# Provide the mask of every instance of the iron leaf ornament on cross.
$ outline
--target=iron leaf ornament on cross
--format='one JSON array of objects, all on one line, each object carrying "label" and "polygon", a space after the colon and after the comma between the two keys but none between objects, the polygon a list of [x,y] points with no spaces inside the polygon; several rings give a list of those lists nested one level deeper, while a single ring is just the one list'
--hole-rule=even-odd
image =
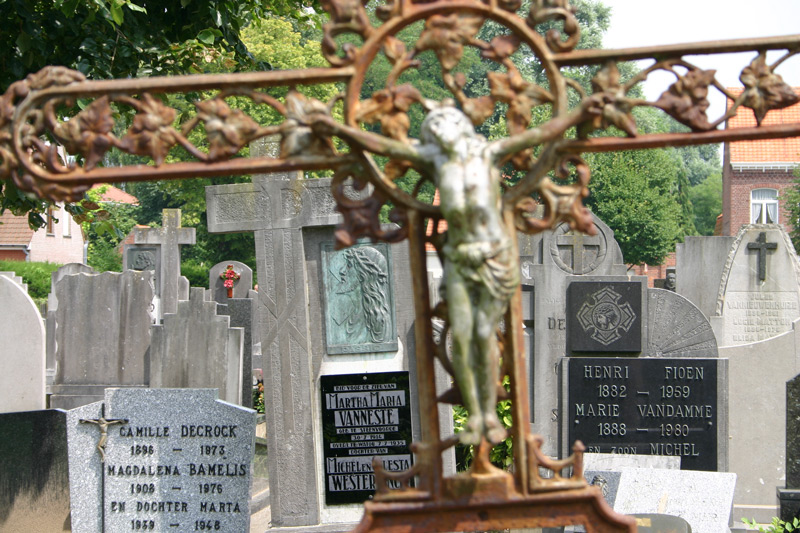
[{"label": "iron leaf ornament on cross", "polygon": [[[555,461],[542,453],[542,439],[529,433],[528,393],[523,347],[516,231],[535,233],[564,222],[589,235],[596,230],[582,201],[588,194],[590,171],[580,153],[798,136],[800,124],[761,125],[768,112],[797,103],[798,97],[775,70],[800,50],[800,35],[615,50],[576,50],[580,27],[568,0],[534,0],[523,8],[521,0],[383,0],[373,9],[361,0],[321,0],[331,20],[325,25],[322,52],[331,67],[304,70],[94,81],[64,67],[49,67],[11,85],[0,100],[0,178],[12,180],[19,188],[53,200],[78,200],[94,183],[170,179],[297,170],[333,170],[333,194],[344,220],[336,232],[337,245],[345,248],[364,236],[392,243],[409,238],[414,280],[416,352],[422,439],[414,444],[415,464],[408,472],[387,472],[375,463],[377,494],[368,504],[359,532],[422,523],[430,532],[583,523],[589,531],[634,531],[633,520],[612,513],[596,488],[587,487],[582,475],[582,444],[576,443],[571,457]],[[740,76],[745,91],[733,95],[717,81],[715,71],[696,67],[687,56],[753,51]],[[634,108],[657,108],[692,130],[685,133],[639,134]],[[471,472],[443,479],[441,453],[459,442],[476,446]],[[431,309],[425,262],[425,244],[434,246],[444,267],[444,299]],[[439,435],[438,403],[462,403],[470,413],[465,430],[456,435]],[[469,49],[491,65],[485,79],[486,94],[473,94],[459,65]],[[440,71],[440,84],[451,96],[436,102],[409,74],[434,57]],[[674,80],[655,101],[631,97],[631,91],[657,70],[672,73]],[[514,441],[514,474],[493,468],[488,451],[509,433]],[[192,119],[179,124],[166,94],[203,93]],[[279,157],[239,157],[250,142],[275,134],[281,137]],[[274,110],[284,120],[263,125],[233,104],[242,99]],[[305,85],[340,83],[344,91],[328,103],[304,95]],[[390,65],[383,86],[365,95],[366,71],[379,59]],[[152,164],[106,167],[100,164],[111,149],[146,158]],[[745,108],[752,109],[759,126],[732,130],[720,129],[725,120]],[[476,132],[499,112],[504,114],[507,135],[490,141]],[[719,91],[733,102],[721,117],[708,117],[708,92]],[[438,395],[433,380],[435,360],[456,380],[452,389]],[[627,81],[620,75],[619,62],[646,59],[653,63]],[[569,67],[592,67],[597,70],[588,89],[569,76]],[[426,181],[439,188],[441,203],[437,207],[419,200],[420,188]],[[513,425],[506,429],[494,412],[498,400],[511,400]],[[396,181],[414,169],[422,178],[409,194]],[[418,138],[413,138],[410,112],[425,114]],[[119,110],[133,113],[132,124],[123,134],[118,124]],[[445,219],[448,229],[425,234],[426,221]],[[390,204],[393,230],[380,225],[379,212]],[[171,163],[169,154],[180,147],[194,160]],[[361,190],[373,186],[367,198],[355,199],[345,193],[351,186]],[[432,319],[443,321],[442,333],[433,340]],[[767,63],[768,50],[784,51],[774,63]],[[285,98],[273,96],[276,87],[288,88]],[[389,491],[388,482],[400,483],[404,489]],[[552,477],[541,477],[540,468],[550,469]],[[510,388],[500,386],[508,375]]]}]

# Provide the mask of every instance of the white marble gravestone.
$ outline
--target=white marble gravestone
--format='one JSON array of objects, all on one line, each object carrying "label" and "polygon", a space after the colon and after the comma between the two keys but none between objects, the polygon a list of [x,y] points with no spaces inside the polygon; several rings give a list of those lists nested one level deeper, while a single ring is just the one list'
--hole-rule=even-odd
[{"label": "white marble gravestone", "polygon": [[720,282],[715,313],[711,320],[720,346],[730,346],[746,344],[765,340],[790,330],[794,320],[800,317],[800,263],[788,235],[780,225],[747,225],[742,227],[730,249]]},{"label": "white marble gravestone", "polygon": [[730,519],[736,475],[732,473],[633,468],[622,470],[613,510],[623,514],[633,514],[654,513],[678,516],[690,523],[693,533],[722,533],[727,531]]},{"label": "white marble gravestone", "polygon": [[43,322],[35,303],[21,286],[8,277],[0,276],[0,304],[3,310],[3,318],[0,322],[0,366],[3,370],[0,374],[0,413],[45,409],[45,331]]}]

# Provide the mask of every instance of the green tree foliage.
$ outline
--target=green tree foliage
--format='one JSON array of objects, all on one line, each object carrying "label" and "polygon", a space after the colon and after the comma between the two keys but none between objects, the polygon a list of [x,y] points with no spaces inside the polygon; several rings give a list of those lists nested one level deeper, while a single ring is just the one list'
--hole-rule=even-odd
[{"label": "green tree foliage", "polygon": [[10,260],[0,260],[0,271],[10,271],[23,278],[23,282],[28,285],[28,294],[39,304],[45,301],[50,291],[51,277],[51,273],[55,271],[63,265],[55,263],[44,262],[14,261]]},{"label": "green tree foliage", "polygon": [[[91,79],[118,78],[200,72],[215,68],[238,69],[251,68],[258,63],[248,51],[240,36],[241,31],[252,22],[273,14],[309,17],[301,0],[0,0],[0,26],[7,31],[0,31],[0,91],[5,91],[10,84],[48,65],[62,65],[79,70]],[[27,214],[32,228],[42,227],[48,203],[19,192],[10,182],[0,181],[0,212],[9,209],[16,215]],[[309,0],[308,5],[317,6],[316,0]],[[270,68],[269,64],[261,62],[260,67]]]},{"label": "green tree foliage", "polygon": [[[131,192],[139,198],[141,206],[137,213],[137,220],[139,224],[161,225],[161,213],[164,208],[180,208],[182,212],[182,222],[184,226],[196,228],[196,245],[184,247],[182,254],[188,273],[207,271],[212,265],[224,260],[235,259],[255,268],[255,245],[252,233],[217,235],[208,233],[206,214],[205,187],[211,185],[251,181],[249,177],[222,177],[176,181],[144,182],[129,185]],[[325,65],[318,43],[304,37],[289,21],[275,17],[260,21],[242,32],[242,38],[257,61],[268,62],[276,69],[301,69]],[[256,106],[247,98],[229,98],[230,105],[242,109],[261,124],[276,123],[281,117],[267,106]],[[340,90],[335,85],[323,85],[310,88],[308,94],[322,101],[328,101]],[[194,114],[194,106],[173,96],[168,103],[181,111],[181,120],[189,120]],[[171,151],[168,161],[189,160],[189,155],[180,149]],[[202,147],[201,132],[195,130],[189,140]],[[119,162],[129,161],[131,157],[124,154],[116,154]],[[285,90],[278,89],[270,94],[277,97],[285,96]],[[192,274],[196,279],[202,278]]]},{"label": "green tree foliage", "polygon": [[98,206],[93,210],[75,217],[80,222],[84,237],[88,242],[87,263],[97,271],[122,271],[122,256],[120,252],[120,244],[136,223],[135,216],[139,207],[133,205],[105,202],[101,202],[102,195],[109,189],[107,185],[92,189],[87,192],[87,199],[83,203],[90,207]]},{"label": "green tree foliage", "polygon": [[659,264],[681,236],[681,210],[672,193],[676,175],[679,170],[677,160],[667,150],[649,150],[594,154],[588,154],[586,159],[593,171],[591,194],[585,203],[612,228],[622,250],[625,262],[635,264]]},{"label": "green tree foliage", "polygon": [[713,235],[718,215],[722,213],[722,180],[720,171],[716,171],[704,180],[690,188],[689,193],[692,205],[694,209],[694,219],[695,227],[699,235]]}]

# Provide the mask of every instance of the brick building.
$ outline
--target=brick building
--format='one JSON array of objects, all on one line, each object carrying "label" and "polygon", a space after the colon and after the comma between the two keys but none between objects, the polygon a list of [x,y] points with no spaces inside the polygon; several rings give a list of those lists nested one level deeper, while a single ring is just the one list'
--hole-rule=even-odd
[{"label": "brick building", "polygon": [[[800,165],[800,138],[791,138],[725,143],[723,154],[723,210],[720,234],[725,236],[736,235],[741,225],[753,223],[781,223],[789,232],[792,228],[792,222],[781,200],[783,191],[792,186],[794,170]],[[761,123],[767,125],[800,122],[800,103],[787,108],[770,111]],[[728,120],[727,128],[753,127],[757,124],[752,110],[741,107],[737,115]],[[739,95],[743,89],[728,89]],[[795,92],[800,93],[800,88],[795,88]],[[728,106],[732,103],[729,99]]]},{"label": "brick building", "polygon": [[13,216],[9,210],[0,215],[0,259],[24,261],[46,261],[62,264],[84,261],[84,242],[80,226],[73,219],[70,215],[59,206],[49,210],[46,226],[34,232],[28,225],[27,216]]},{"label": "brick building", "polygon": [[[67,212],[59,204],[48,213],[46,226],[35,231],[28,226],[27,216],[15,216],[6,210],[0,217],[0,260],[37,261],[47,261],[60,264],[75,262],[84,263],[84,241],[81,228]],[[106,185],[107,189],[101,197],[101,201],[111,203],[137,203],[137,198],[117,188]]]}]

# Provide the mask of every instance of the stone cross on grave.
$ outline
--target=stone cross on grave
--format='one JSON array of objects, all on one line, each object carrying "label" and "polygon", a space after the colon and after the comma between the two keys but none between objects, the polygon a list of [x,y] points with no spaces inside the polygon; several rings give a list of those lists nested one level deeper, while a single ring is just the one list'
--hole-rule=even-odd
[{"label": "stone cross on grave", "polygon": [[195,245],[195,228],[181,228],[181,209],[163,209],[162,214],[162,228],[142,228],[136,227],[133,231],[135,244],[159,245],[161,249],[160,288],[161,308],[161,316],[167,313],[177,313],[177,306],[181,259],[180,249],[182,245]]},{"label": "stone cross on grave", "polygon": [[[206,187],[208,231],[214,233],[254,232],[257,258],[258,315],[265,379],[272,379],[265,386],[273,415],[266,418],[270,469],[270,478],[273,526],[300,526],[319,521],[314,440],[308,437],[313,433],[312,407],[311,364],[307,307],[308,287],[304,265],[304,245],[302,228],[337,225],[341,220],[331,194],[329,179],[302,180],[293,172],[254,175],[253,182]],[[277,150],[277,142],[251,145],[251,153],[261,155]]]},{"label": "stone cross on grave", "polygon": [[756,250],[758,257],[758,276],[759,280],[764,281],[766,280],[766,268],[767,250],[776,250],[778,246],[776,242],[770,243],[766,242],[766,232],[760,232],[758,237],[755,242],[747,243],[747,250]]}]

